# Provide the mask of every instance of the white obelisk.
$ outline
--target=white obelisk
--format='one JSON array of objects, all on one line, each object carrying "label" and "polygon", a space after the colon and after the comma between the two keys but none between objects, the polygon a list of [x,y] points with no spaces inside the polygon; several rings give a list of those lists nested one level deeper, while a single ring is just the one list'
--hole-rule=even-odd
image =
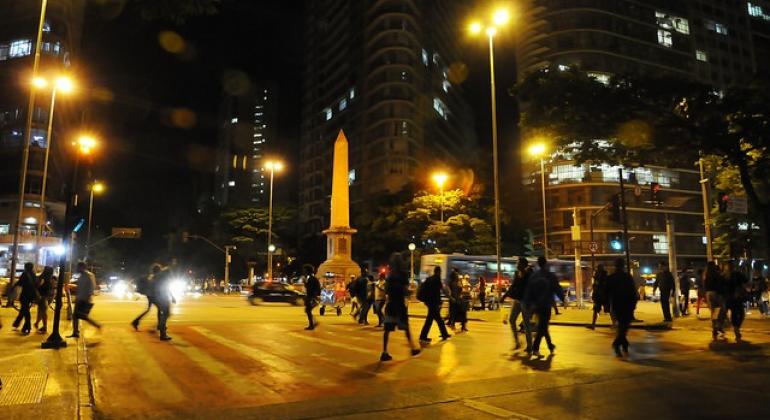
[{"label": "white obelisk", "polygon": [[357,231],[350,227],[349,214],[348,153],[348,141],[341,129],[334,144],[330,227],[323,232],[327,237],[327,260],[319,266],[317,273],[320,276],[341,278],[346,280],[352,275],[359,276],[361,270],[359,265],[351,259],[352,245],[352,235]]}]

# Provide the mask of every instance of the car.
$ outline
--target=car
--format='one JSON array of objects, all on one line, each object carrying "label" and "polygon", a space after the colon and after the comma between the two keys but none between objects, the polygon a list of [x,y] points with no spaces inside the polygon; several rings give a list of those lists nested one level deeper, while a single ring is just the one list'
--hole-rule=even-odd
[{"label": "car", "polygon": [[252,305],[268,302],[282,302],[294,305],[298,305],[302,304],[305,294],[295,289],[290,285],[284,283],[272,282],[263,282],[254,285],[252,292],[247,298]]}]

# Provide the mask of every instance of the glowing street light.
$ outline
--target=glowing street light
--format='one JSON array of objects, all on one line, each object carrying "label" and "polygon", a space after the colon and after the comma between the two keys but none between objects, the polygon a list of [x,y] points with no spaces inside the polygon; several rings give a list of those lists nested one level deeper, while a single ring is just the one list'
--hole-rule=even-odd
[{"label": "glowing street light", "polygon": [[76,142],[72,143],[77,147],[79,153],[83,155],[90,155],[93,150],[98,146],[98,141],[93,137],[89,135],[83,135],[78,138]]},{"label": "glowing street light", "polygon": [[544,256],[548,258],[548,243],[547,220],[546,194],[545,191],[545,171],[544,160],[546,153],[546,147],[545,143],[540,142],[534,144],[529,147],[528,152],[532,156],[540,159],[541,190],[543,221],[543,234]]},{"label": "glowing street light", "polygon": [[411,281],[414,281],[414,252],[416,249],[416,245],[413,243],[409,243],[408,248],[410,252],[410,277]]},{"label": "glowing street light", "polygon": [[495,10],[491,14],[491,20],[484,23],[480,21],[475,21],[470,25],[469,30],[472,35],[477,35],[483,31],[487,34],[489,49],[490,79],[491,101],[492,134],[494,189],[495,217],[496,258],[497,270],[497,281],[501,280],[501,244],[499,174],[498,151],[497,117],[494,60],[494,39],[499,29],[509,23],[510,19],[510,14],[507,9],[500,8]]},{"label": "glowing street light", "polygon": [[275,245],[272,244],[272,219],[273,197],[274,174],[283,170],[284,166],[283,162],[274,160],[269,160],[265,162],[265,168],[270,171],[269,201],[268,216],[268,236],[267,240],[268,246],[267,260],[268,270],[268,278],[271,282],[273,278],[273,267],[272,260],[273,254],[276,250]]},{"label": "glowing street light", "polygon": [[443,224],[444,221],[444,185],[448,179],[448,175],[444,172],[437,172],[432,175],[432,179],[439,189],[440,193],[440,219]]}]

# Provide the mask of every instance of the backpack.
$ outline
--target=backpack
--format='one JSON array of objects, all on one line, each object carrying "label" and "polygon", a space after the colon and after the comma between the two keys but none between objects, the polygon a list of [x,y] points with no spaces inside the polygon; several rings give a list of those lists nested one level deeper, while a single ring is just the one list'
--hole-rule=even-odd
[{"label": "backpack", "polygon": [[426,285],[426,284],[429,280],[430,279],[426,279],[426,280],[419,284],[416,293],[416,297],[418,301],[425,303],[429,298],[428,293],[428,289]]},{"label": "backpack", "polygon": [[544,303],[550,298],[551,294],[550,286],[548,276],[543,271],[539,271],[532,274],[528,282],[525,293],[525,301],[537,304]]}]

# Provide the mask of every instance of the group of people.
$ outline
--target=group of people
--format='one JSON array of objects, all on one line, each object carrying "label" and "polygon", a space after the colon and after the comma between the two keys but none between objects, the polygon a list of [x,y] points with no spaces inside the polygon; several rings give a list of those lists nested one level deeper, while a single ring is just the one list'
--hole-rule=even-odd
[{"label": "group of people", "polygon": [[725,338],[725,328],[728,318],[732,326],[736,342],[740,341],[742,337],[740,330],[746,314],[746,305],[750,296],[751,284],[746,276],[737,270],[733,261],[726,262],[720,269],[715,262],[710,260],[703,275],[703,285],[711,315],[712,339]]},{"label": "group of people", "polygon": [[[37,315],[34,327],[37,333],[42,334],[47,333],[48,315],[48,307],[54,298],[57,281],[53,268],[47,265],[38,276],[35,272],[33,263],[27,262],[24,266],[24,270],[15,284],[9,285],[8,301],[6,306],[11,306],[13,301],[18,297],[19,305],[19,312],[12,325],[14,330],[20,329],[21,335],[29,335],[33,327],[31,319],[31,308],[37,305]],[[76,273],[78,277],[76,284],[75,303],[72,320],[72,333],[67,338],[79,338],[79,321],[84,321],[100,329],[101,325],[89,317],[93,304],[92,298],[96,288],[95,276],[88,270],[85,262],[79,262],[76,267]]]},{"label": "group of people", "polygon": [[140,323],[143,317],[149,313],[153,305],[157,308],[157,329],[159,333],[160,340],[165,341],[171,340],[171,338],[167,333],[167,322],[170,316],[170,312],[171,304],[176,302],[169,286],[172,276],[172,271],[170,267],[164,268],[158,263],[152,265],[150,271],[147,275],[140,277],[136,284],[136,291],[147,298],[147,308],[142,312],[131,322],[131,326],[138,332]]}]

